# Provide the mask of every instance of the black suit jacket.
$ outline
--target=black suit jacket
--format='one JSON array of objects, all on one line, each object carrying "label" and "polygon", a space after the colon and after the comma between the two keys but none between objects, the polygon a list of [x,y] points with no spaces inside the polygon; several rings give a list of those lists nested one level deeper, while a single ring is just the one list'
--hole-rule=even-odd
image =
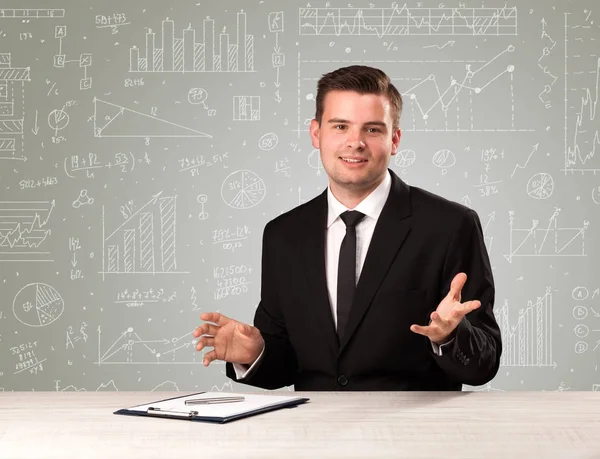
[{"label": "black suit jacket", "polygon": [[[326,282],[325,259],[327,191],[310,201],[274,219],[266,225],[263,236],[261,299],[254,316],[254,323],[266,341],[263,357],[251,375],[239,382],[267,389],[275,389],[293,385],[296,390],[461,390],[463,384],[476,386],[489,382],[498,371],[502,347],[500,330],[493,314],[495,290],[491,267],[478,214],[466,207],[407,184],[391,171],[392,181],[390,194],[378,219],[358,283],[345,334],[339,342],[332,317]],[[465,272],[468,277],[462,292],[462,301],[478,299],[481,307],[465,316],[453,334],[454,341],[445,348],[442,357],[434,353],[429,339],[410,330],[411,323],[428,325],[431,313],[448,293],[452,279],[458,272]],[[226,363],[227,376],[238,381],[231,363]]]}]

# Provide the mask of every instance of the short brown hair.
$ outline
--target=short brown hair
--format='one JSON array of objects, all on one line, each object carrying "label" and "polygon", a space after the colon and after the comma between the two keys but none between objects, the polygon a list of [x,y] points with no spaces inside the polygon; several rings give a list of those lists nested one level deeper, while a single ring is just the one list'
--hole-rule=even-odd
[{"label": "short brown hair", "polygon": [[328,92],[335,90],[350,91],[354,91],[360,94],[374,94],[387,96],[391,104],[393,127],[394,129],[398,128],[403,104],[401,95],[392,83],[390,79],[382,70],[368,66],[354,65],[352,66],[344,67],[323,75],[319,80],[317,84],[316,110],[315,119],[321,124],[324,107],[324,100]]}]

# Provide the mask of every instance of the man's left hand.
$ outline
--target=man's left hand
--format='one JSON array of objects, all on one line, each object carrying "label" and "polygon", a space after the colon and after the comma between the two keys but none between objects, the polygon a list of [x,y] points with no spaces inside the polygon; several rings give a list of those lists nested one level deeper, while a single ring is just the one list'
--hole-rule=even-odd
[{"label": "man's left hand", "polygon": [[450,341],[450,336],[464,316],[470,312],[480,307],[480,301],[474,300],[461,303],[461,291],[467,279],[466,273],[459,273],[453,279],[448,294],[431,314],[431,320],[429,325],[425,326],[414,324],[410,327],[411,331],[426,336],[434,343],[440,345]]}]

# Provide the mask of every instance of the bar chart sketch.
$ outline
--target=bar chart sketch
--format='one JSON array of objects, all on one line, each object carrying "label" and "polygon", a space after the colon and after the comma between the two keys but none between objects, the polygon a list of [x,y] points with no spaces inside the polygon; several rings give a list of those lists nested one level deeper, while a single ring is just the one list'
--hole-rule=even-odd
[{"label": "bar chart sketch", "polygon": [[94,98],[94,136],[100,138],[112,137],[133,138],[203,137],[211,138],[212,136],[203,132],[187,127],[150,115],[146,114],[115,104]]},{"label": "bar chart sketch", "polygon": [[49,238],[52,230],[47,226],[55,208],[55,200],[51,201],[0,201],[0,262],[42,262],[55,261],[50,258],[50,252],[44,251],[44,247],[49,244]]},{"label": "bar chart sketch", "polygon": [[0,53],[0,160],[15,160],[26,161],[23,150],[24,138],[24,128],[25,108],[24,104],[25,98],[25,83],[30,81],[30,68],[19,68],[11,66],[11,53]]},{"label": "bar chart sketch", "polygon": [[595,23],[592,11],[582,11],[581,15],[565,13],[565,107],[565,124],[564,128],[565,144],[565,165],[564,172],[596,173],[600,171],[600,125],[597,119],[600,84],[600,58],[591,51],[597,48],[595,42],[600,32],[600,25]]},{"label": "bar chart sketch", "polygon": [[167,18],[163,21],[161,31],[158,38],[151,28],[146,34],[145,49],[135,46],[130,49],[130,72],[173,72],[177,73],[198,72],[255,72],[254,36],[247,33],[247,17],[244,11],[237,13],[237,34],[234,39],[224,30],[217,36],[215,32],[215,20],[208,18],[204,19],[202,32],[198,32],[190,26],[182,31],[179,37],[175,36],[175,22]]},{"label": "bar chart sketch", "polygon": [[533,220],[530,228],[515,228],[515,221],[514,212],[509,211],[509,254],[503,256],[511,263],[514,257],[538,257],[549,256],[554,257],[565,256],[569,257],[586,256],[585,249],[585,233],[589,225],[589,221],[584,221],[582,227],[560,227],[557,220],[562,209],[556,208],[545,225],[540,225],[539,220]]},{"label": "bar chart sketch", "polygon": [[131,202],[121,208],[121,213],[127,219],[110,233],[106,230],[105,209],[103,205],[103,262],[102,269],[103,279],[105,274],[153,274],[182,273],[177,271],[176,242],[176,196],[162,197],[162,191],[153,196],[150,200],[134,213]]},{"label": "bar chart sketch", "polygon": [[554,367],[555,363],[553,359],[552,346],[553,335],[552,330],[553,323],[552,318],[552,290],[548,286],[544,295],[537,297],[535,301],[529,299],[526,307],[518,311],[516,324],[511,323],[509,315],[509,304],[506,299],[502,306],[495,311],[496,318],[500,327],[503,338],[503,350],[501,358],[501,366],[508,367]]},{"label": "bar chart sketch", "polygon": [[365,35],[390,36],[415,35],[454,36],[468,35],[475,36],[490,36],[517,35],[517,7],[489,8],[409,8],[406,4],[402,7],[386,8],[299,8],[299,35],[314,35],[335,36],[346,35],[361,36]]},{"label": "bar chart sketch", "polygon": [[[116,340],[109,345],[103,346],[102,341],[102,328],[98,325],[98,359],[95,363],[96,365],[119,364],[202,364],[203,355],[195,350],[194,338],[191,330],[179,337],[156,339],[150,340],[142,338],[134,328],[130,327],[123,331]],[[180,357],[183,353],[184,357]]]},{"label": "bar chart sketch", "polygon": [[233,96],[233,121],[260,121],[260,96]]}]

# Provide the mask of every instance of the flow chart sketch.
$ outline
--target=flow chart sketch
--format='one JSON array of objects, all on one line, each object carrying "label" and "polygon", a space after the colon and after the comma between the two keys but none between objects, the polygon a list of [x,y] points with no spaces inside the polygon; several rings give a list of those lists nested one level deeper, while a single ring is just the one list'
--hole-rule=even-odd
[{"label": "flow chart sketch", "polygon": [[59,40],[59,48],[58,53],[54,57],[54,67],[59,68],[65,68],[66,64],[74,63],[83,69],[84,74],[80,81],[80,90],[86,90],[92,88],[92,78],[87,76],[88,69],[92,64],[92,55],[88,53],[81,54],[78,59],[73,59],[67,60],[66,54],[63,54],[63,41],[67,35],[67,26],[55,26],[55,38]]},{"label": "flow chart sketch", "polygon": [[0,53],[0,160],[15,160],[26,161],[24,154],[24,129],[25,107],[24,103],[25,99],[25,83],[30,81],[30,68],[18,68],[12,66],[10,53]]},{"label": "flow chart sketch", "polygon": [[553,335],[552,330],[553,325],[552,312],[552,290],[548,286],[544,295],[537,297],[535,301],[529,299],[526,307],[518,311],[516,323],[512,324],[509,312],[509,304],[507,300],[495,312],[496,319],[500,327],[503,340],[503,350],[501,358],[501,366],[508,367],[555,367],[556,364],[553,359],[552,346]]},{"label": "flow chart sketch", "polygon": [[255,72],[254,36],[247,34],[247,14],[242,11],[237,13],[237,34],[236,39],[232,40],[230,34],[224,31],[219,34],[217,43],[215,32],[215,21],[208,17],[203,21],[203,31],[197,35],[202,38],[197,42],[196,30],[190,26],[182,31],[179,37],[175,36],[175,22],[167,18],[162,21],[162,29],[157,41],[156,33],[150,29],[146,34],[145,49],[134,46],[130,50],[130,72],[146,73],[151,72],[175,72],[179,73],[198,72]]},{"label": "flow chart sketch", "polygon": [[212,136],[197,130],[187,127],[150,115],[146,114],[115,104],[94,98],[94,136],[100,138],[165,138],[174,137],[178,138],[187,137],[212,138]]},{"label": "flow chart sketch", "polygon": [[48,223],[53,214],[55,206],[55,200],[50,201],[0,201],[0,263],[5,262],[42,262],[55,261],[50,258],[50,252],[42,250],[48,245],[51,232]]},{"label": "flow chart sketch", "polygon": [[503,255],[511,264],[514,257],[571,257],[586,256],[585,249],[585,234],[589,225],[589,221],[584,221],[582,227],[561,227],[557,220],[562,209],[556,208],[546,224],[541,225],[539,220],[533,220],[530,228],[516,228],[514,212],[509,211],[509,254]]},{"label": "flow chart sketch", "polygon": [[103,278],[108,274],[162,274],[183,273],[177,270],[176,243],[176,222],[177,218],[176,201],[176,196],[162,197],[162,191],[155,195],[134,213],[131,201],[120,209],[125,221],[111,231],[107,231],[105,216],[105,206],[103,206],[102,222],[103,232],[103,251],[102,270]]},{"label": "flow chart sketch", "polygon": [[[526,105],[524,100],[518,100],[515,90],[515,74],[518,70],[513,60],[515,47],[510,45],[488,60],[455,60],[451,61],[429,60],[392,61],[399,64],[408,64],[402,66],[402,74],[389,73],[391,80],[403,96],[405,104],[402,117],[403,131],[422,132],[536,132],[522,122],[518,113],[527,112],[518,108]],[[315,79],[326,72],[331,62],[327,60],[302,60],[298,55],[300,70],[298,74],[300,90],[298,96],[298,103],[302,110],[298,114],[298,132],[309,130],[303,120],[310,119],[314,110],[314,89]],[[370,60],[376,66],[390,64],[391,60]],[[343,61],[345,65],[360,64],[362,61]],[[490,105],[494,105],[494,110],[489,110]]]},{"label": "flow chart sketch", "polygon": [[[141,337],[133,327],[128,328],[120,334],[118,338],[110,344],[103,344],[103,335],[101,326],[98,326],[98,359],[94,363],[98,365],[119,364],[196,364],[202,364],[202,355],[196,351],[194,338],[191,330],[183,335],[178,337],[149,340]],[[201,357],[196,361],[197,356]]]},{"label": "flow chart sketch", "polygon": [[229,206],[236,209],[248,209],[253,207],[260,203],[266,195],[266,187],[264,181],[257,175],[253,172],[245,170],[241,170],[233,173],[226,177],[222,185],[221,192],[223,201]]},{"label": "flow chart sketch", "polygon": [[596,54],[591,54],[593,50],[597,50],[597,39],[600,33],[600,24],[595,23],[592,11],[584,10],[576,14],[565,13],[565,22],[564,26],[565,36],[565,127],[565,165],[564,172],[591,172],[595,174],[600,171],[600,124],[597,117],[600,85],[600,57]]},{"label": "flow chart sketch", "polygon": [[371,35],[384,36],[423,35],[446,36],[481,35],[488,36],[517,35],[517,7],[489,8],[409,8],[405,3],[402,7],[384,8],[299,8],[299,35],[315,35],[334,36],[347,35],[358,36]]},{"label": "flow chart sketch", "polygon": [[33,283],[25,286],[19,290],[14,299],[13,306],[13,312],[17,320],[23,324],[32,327],[42,327],[50,324],[57,320],[62,314],[64,310],[64,302],[60,294],[52,286],[42,283]]}]

